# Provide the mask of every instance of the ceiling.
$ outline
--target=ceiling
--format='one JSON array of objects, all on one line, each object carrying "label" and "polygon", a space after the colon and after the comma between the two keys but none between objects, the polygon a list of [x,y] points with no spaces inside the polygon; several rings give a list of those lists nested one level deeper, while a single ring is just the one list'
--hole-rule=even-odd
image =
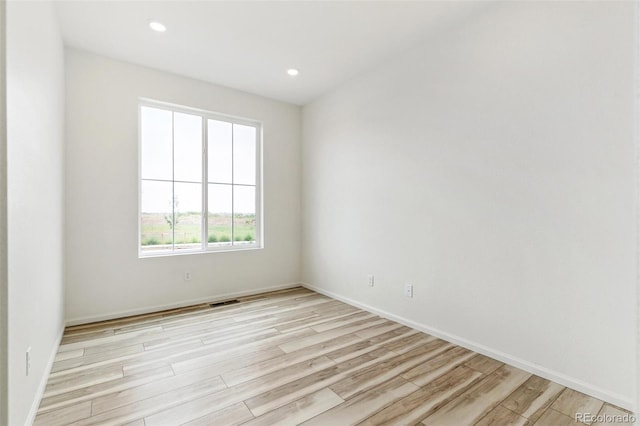
[{"label": "ceiling", "polygon": [[[371,67],[391,60],[396,52],[408,48],[476,7],[469,2],[387,1],[111,1],[77,0],[56,2],[62,34],[66,45],[106,56],[300,105],[307,103]],[[148,25],[150,21],[159,21],[166,25],[167,31],[162,33],[153,32]],[[285,71],[296,67],[301,73],[296,77],[290,77]]]}]

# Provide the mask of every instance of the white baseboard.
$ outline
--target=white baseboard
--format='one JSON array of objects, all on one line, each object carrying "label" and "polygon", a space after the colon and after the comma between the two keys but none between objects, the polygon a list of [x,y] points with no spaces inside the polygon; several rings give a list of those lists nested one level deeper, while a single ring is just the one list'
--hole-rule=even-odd
[{"label": "white baseboard", "polygon": [[56,343],[52,348],[48,361],[38,387],[27,418],[26,425],[32,425],[34,421],[47,384],[50,373],[63,336],[65,327],[63,326],[59,333]]},{"label": "white baseboard", "polygon": [[633,401],[623,396],[606,391],[583,381],[530,362],[493,349],[483,345],[451,334],[385,311],[309,284],[302,282],[302,286],[311,290],[391,320],[434,336],[521,369],[586,394],[610,403],[633,412],[637,409]]},{"label": "white baseboard", "polygon": [[70,326],[90,323],[156,312],[165,310],[185,307],[203,303],[214,303],[220,301],[267,292],[280,290],[302,286],[298,283],[285,284],[261,288],[215,295],[194,299],[186,300],[168,304],[156,305],[128,310],[118,311],[106,314],[95,315],[69,319],[66,320],[66,326]]}]

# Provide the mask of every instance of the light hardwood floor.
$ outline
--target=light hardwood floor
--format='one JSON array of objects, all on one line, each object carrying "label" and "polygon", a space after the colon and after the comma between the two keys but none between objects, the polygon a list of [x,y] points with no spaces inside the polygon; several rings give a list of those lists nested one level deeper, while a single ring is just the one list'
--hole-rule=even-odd
[{"label": "light hardwood floor", "polygon": [[623,415],[626,411],[503,363],[302,288],[288,290],[240,298],[240,303],[212,308],[204,305],[124,319],[66,328],[37,416],[35,425],[129,425],[134,426],[177,425],[377,425],[557,425],[574,424],[575,413]]}]

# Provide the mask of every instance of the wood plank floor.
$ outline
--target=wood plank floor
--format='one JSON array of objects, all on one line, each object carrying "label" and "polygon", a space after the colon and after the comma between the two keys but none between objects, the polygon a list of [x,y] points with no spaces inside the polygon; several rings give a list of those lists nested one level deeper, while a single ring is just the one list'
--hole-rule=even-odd
[{"label": "wood plank floor", "polygon": [[415,425],[573,425],[576,412],[613,415],[627,413],[614,406],[468,350],[302,288],[240,298],[239,303],[214,307],[205,305],[68,328],[65,333],[36,418],[35,425],[129,425],[134,426],[179,425]]}]

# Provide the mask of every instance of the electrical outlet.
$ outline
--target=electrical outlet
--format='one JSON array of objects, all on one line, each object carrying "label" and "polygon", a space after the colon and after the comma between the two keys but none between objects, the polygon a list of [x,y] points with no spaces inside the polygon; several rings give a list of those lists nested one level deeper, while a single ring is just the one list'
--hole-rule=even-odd
[{"label": "electrical outlet", "polygon": [[370,287],[374,287],[374,275],[368,275],[368,286]]},{"label": "electrical outlet", "polygon": [[26,350],[25,357],[25,370],[26,376],[29,376],[31,367],[31,347],[30,347]]},{"label": "electrical outlet", "polygon": [[411,284],[405,284],[404,291],[405,297],[409,298],[413,298],[413,285]]},{"label": "electrical outlet", "polygon": [[192,277],[192,275],[190,271],[185,271],[184,276],[184,281],[191,281]]}]

